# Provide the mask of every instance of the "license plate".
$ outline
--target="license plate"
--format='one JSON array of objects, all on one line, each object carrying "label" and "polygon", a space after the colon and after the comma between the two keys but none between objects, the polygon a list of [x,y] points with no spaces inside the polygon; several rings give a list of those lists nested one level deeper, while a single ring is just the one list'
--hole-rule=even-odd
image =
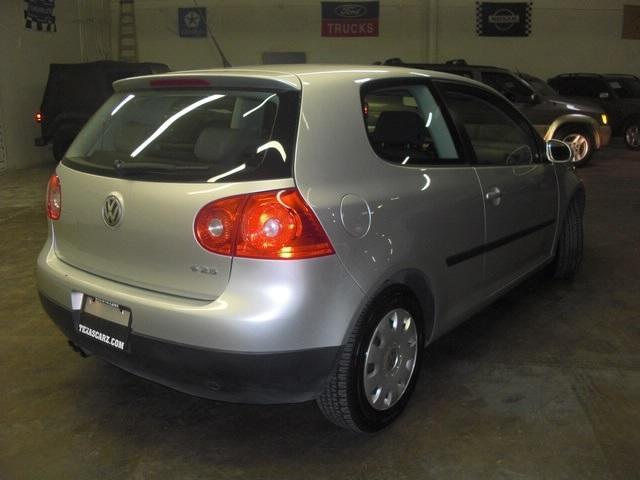
[{"label": "license plate", "polygon": [[126,351],[130,329],[131,311],[127,308],[109,301],[95,297],[85,295],[83,306],[78,327],[78,332],[83,335],[87,336],[100,343],[121,351]]}]

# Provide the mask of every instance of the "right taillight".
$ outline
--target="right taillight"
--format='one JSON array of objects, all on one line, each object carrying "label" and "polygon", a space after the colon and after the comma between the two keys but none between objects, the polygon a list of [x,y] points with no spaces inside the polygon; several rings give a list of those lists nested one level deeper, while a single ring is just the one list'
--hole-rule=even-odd
[{"label": "right taillight", "polygon": [[60,180],[58,176],[54,173],[49,180],[47,188],[47,217],[52,220],[57,220],[60,218],[62,205],[62,197]]},{"label": "right taillight", "polygon": [[304,259],[334,254],[334,249],[316,217],[297,190],[293,188],[276,191],[270,191],[224,198],[206,205],[197,214],[194,225],[195,236],[202,247],[215,253],[250,258],[273,259]]}]

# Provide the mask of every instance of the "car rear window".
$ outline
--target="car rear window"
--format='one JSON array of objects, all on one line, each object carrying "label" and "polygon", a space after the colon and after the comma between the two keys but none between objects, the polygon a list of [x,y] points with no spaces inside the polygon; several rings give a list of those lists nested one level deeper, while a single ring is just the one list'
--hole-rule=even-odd
[{"label": "car rear window", "polygon": [[260,180],[292,177],[292,157],[299,106],[299,93],[290,91],[236,90],[198,90],[198,91],[179,90],[147,91],[114,94],[94,115],[73,143],[63,160],[63,164],[75,169],[107,176],[122,176],[154,181],[181,181],[204,182]]},{"label": "car rear window", "polygon": [[631,98],[635,99],[640,98],[640,80],[628,77],[608,77],[607,80],[609,85],[620,98],[627,99]]}]

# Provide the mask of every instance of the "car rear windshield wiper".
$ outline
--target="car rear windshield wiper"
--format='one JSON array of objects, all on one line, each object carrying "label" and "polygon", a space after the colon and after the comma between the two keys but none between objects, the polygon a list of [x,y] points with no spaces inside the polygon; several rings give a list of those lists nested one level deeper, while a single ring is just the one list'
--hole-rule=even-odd
[{"label": "car rear windshield wiper", "polygon": [[124,173],[129,172],[171,172],[194,171],[205,171],[209,169],[210,165],[196,164],[181,164],[150,162],[128,162],[126,163],[116,159],[113,164],[116,171]]}]

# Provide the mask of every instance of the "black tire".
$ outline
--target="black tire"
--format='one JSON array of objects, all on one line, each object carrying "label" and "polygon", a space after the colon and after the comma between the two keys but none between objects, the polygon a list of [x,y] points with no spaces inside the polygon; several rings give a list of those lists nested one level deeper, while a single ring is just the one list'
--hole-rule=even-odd
[{"label": "black tire", "polygon": [[554,134],[553,138],[563,141],[571,146],[574,156],[573,165],[580,167],[587,165],[590,161],[595,151],[596,147],[595,138],[592,131],[586,127],[575,125],[570,125],[559,128]]},{"label": "black tire", "polygon": [[560,279],[572,279],[575,275],[581,263],[583,251],[583,206],[577,199],[573,199],[569,205],[565,217],[562,230],[559,238],[553,263],[550,266],[549,272],[553,278]]},{"label": "black tire", "polygon": [[625,124],[625,125],[623,134],[626,146],[631,150],[636,151],[640,150],[640,119],[633,119]]},{"label": "black tire", "polygon": [[[316,401],[319,408],[327,419],[339,426],[360,433],[377,431],[392,423],[403,411],[414,389],[419,372],[424,348],[424,324],[419,303],[407,289],[400,287],[391,287],[374,299],[363,312],[356,324],[347,343],[342,350],[333,374],[325,388]],[[373,408],[365,393],[365,360],[370,343],[376,343],[372,338],[378,326],[383,324],[388,314],[399,309],[409,313],[415,326],[417,351],[410,374],[403,391],[389,408],[382,410]],[[400,357],[400,368],[406,365],[405,358]],[[387,364],[388,356],[385,352],[383,364]],[[391,372],[386,378],[393,377],[392,384],[396,379]]]},{"label": "black tire", "polygon": [[77,129],[70,127],[61,127],[56,133],[53,139],[53,153],[54,159],[58,162],[61,160],[73,141],[78,132]]}]

